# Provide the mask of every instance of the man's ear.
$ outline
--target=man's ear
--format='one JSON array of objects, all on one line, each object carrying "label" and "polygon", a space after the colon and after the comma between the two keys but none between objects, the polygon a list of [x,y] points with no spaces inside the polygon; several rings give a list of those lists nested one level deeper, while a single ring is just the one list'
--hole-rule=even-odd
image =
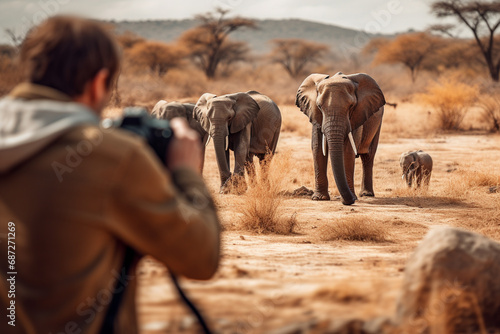
[{"label": "man's ear", "polygon": [[73,101],[80,103],[88,107],[94,111],[99,114],[105,106],[111,94],[110,95],[111,88],[108,84],[109,70],[107,69],[101,69],[94,77],[93,79],[86,83],[83,91],[80,95],[73,98]]},{"label": "man's ear", "polygon": [[111,87],[108,87],[109,69],[101,69],[94,78],[91,82],[91,94],[92,102],[97,105],[101,105],[108,95]]}]

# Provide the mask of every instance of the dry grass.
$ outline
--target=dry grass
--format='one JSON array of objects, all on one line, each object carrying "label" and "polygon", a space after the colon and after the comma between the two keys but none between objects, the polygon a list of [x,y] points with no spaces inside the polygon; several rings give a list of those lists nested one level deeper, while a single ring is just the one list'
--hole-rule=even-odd
[{"label": "dry grass", "polygon": [[440,191],[440,195],[458,199],[464,199],[473,197],[480,193],[480,198],[484,194],[488,192],[490,187],[497,187],[500,183],[500,175],[495,173],[487,172],[471,168],[463,168],[454,172],[452,176],[447,181],[444,186]]},{"label": "dry grass", "polygon": [[280,194],[287,179],[283,177],[283,171],[289,170],[291,162],[289,153],[282,153],[277,155],[269,162],[270,156],[265,160],[269,166],[265,172],[259,167],[256,168],[256,175],[254,180],[250,180],[248,190],[241,198],[236,210],[242,214],[240,225],[243,229],[259,233],[265,233],[288,234],[292,233],[297,223],[296,217],[296,213],[289,215],[285,214],[282,209],[283,198]]},{"label": "dry grass", "polygon": [[357,215],[355,216],[351,216],[338,218],[329,224],[320,229],[321,239],[324,241],[332,241],[337,240],[354,241],[384,242],[388,241],[389,233],[380,220],[376,220],[367,215]]},{"label": "dry grass", "polygon": [[430,106],[437,112],[439,128],[443,130],[458,130],[469,108],[471,108],[477,99],[479,92],[478,87],[469,85],[462,82],[453,76],[449,77],[443,76],[438,81],[433,83],[428,87],[427,92],[419,95],[420,100],[424,103]]}]

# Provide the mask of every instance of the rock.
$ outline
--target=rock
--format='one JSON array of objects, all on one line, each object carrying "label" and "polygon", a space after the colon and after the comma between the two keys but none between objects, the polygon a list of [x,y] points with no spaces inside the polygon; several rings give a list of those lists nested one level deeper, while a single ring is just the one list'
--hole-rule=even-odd
[{"label": "rock", "polygon": [[396,321],[402,328],[421,333],[469,333],[484,332],[500,328],[500,244],[478,234],[455,228],[445,227],[431,230],[423,240],[409,260],[406,267],[402,293],[398,302]]},{"label": "rock", "polygon": [[312,196],[314,192],[315,191],[311,190],[304,186],[301,186],[303,187],[298,188],[293,191],[292,196]]}]

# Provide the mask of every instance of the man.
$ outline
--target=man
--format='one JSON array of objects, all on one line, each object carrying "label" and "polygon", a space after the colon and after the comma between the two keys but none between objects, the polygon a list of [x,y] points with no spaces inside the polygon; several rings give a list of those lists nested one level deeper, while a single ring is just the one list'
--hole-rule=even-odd
[{"label": "man", "polygon": [[199,140],[184,120],[174,119],[171,123],[175,135],[168,150],[168,171],[142,138],[118,129],[104,130],[99,127],[99,116],[108,99],[119,69],[119,56],[114,41],[107,31],[95,22],[73,17],[52,17],[31,31],[20,49],[20,61],[26,80],[0,102],[0,224],[1,270],[0,293],[1,306],[0,333],[100,333],[105,319],[109,320],[109,304],[124,290],[116,318],[112,321],[115,333],[137,333],[134,299],[137,280],[134,272],[125,273],[123,268],[126,249],[134,249],[137,253],[152,256],[166,265],[173,272],[193,279],[209,279],[217,269],[219,258],[219,226],[214,204],[197,170],[201,159]]}]

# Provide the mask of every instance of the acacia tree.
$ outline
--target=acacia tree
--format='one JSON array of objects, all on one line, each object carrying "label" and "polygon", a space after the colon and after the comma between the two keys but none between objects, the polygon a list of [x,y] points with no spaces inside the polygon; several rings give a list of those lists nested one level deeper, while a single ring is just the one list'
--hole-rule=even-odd
[{"label": "acacia tree", "polygon": [[165,43],[152,41],[147,41],[134,44],[134,45],[129,52],[129,56],[132,62],[137,65],[146,67],[159,76],[165,75],[170,69],[180,66],[182,59],[185,55],[182,49],[176,46],[170,45]]},{"label": "acacia tree", "polygon": [[433,12],[436,16],[441,18],[446,17],[455,17],[471,31],[489,70],[490,75],[493,81],[498,82],[500,78],[500,54],[496,50],[495,32],[500,26],[500,1],[474,1],[452,0],[446,0],[444,1],[435,1],[431,6]]},{"label": "acacia tree", "polygon": [[397,36],[394,40],[387,43],[382,43],[383,47],[379,48],[374,60],[375,64],[387,63],[390,64],[401,64],[410,70],[412,82],[414,83],[420,70],[427,64],[425,62],[430,60],[438,49],[442,44],[441,38],[424,33],[414,33]]},{"label": "acacia tree", "polygon": [[202,69],[208,78],[212,79],[216,76],[217,70],[220,64],[228,65],[236,61],[243,60],[245,55],[249,50],[245,43],[241,42],[229,41],[228,36],[235,31],[243,27],[255,28],[255,21],[239,17],[231,18],[224,17],[230,11],[219,8],[213,13],[208,13],[201,15],[197,15],[196,18],[201,21],[200,25],[185,32],[180,38],[180,43],[184,45],[189,51],[190,57],[196,65]]},{"label": "acacia tree", "polygon": [[274,46],[270,56],[273,62],[280,63],[292,78],[296,78],[304,73],[308,65],[319,62],[323,56],[327,53],[329,49],[327,45],[300,39],[274,39],[272,42]]}]

